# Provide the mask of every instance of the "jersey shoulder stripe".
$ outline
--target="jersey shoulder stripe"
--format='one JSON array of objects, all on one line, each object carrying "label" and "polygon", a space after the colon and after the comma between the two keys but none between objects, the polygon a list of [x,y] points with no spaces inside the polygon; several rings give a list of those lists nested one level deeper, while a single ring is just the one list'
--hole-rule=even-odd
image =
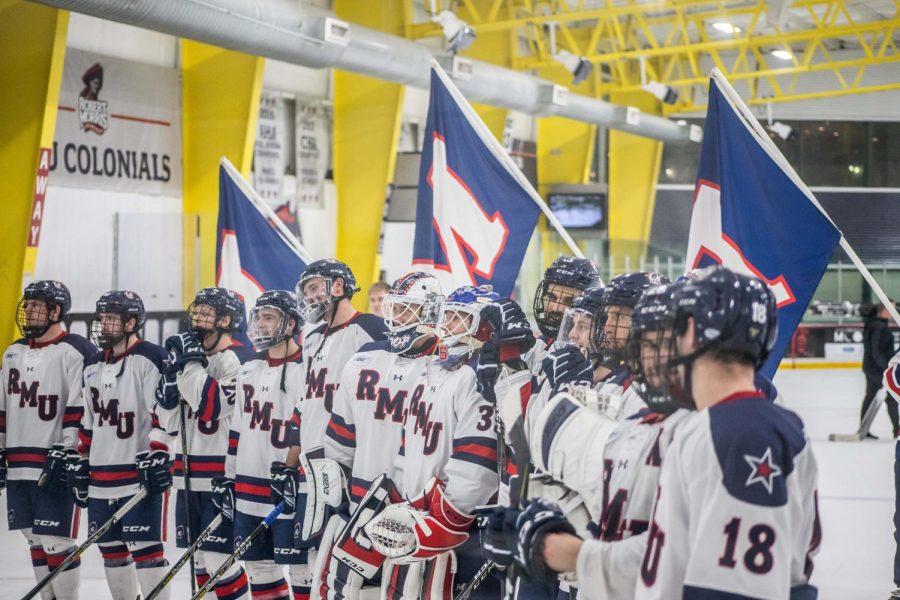
[{"label": "jersey shoulder stripe", "polygon": [[60,343],[69,345],[79,353],[83,358],[85,366],[98,362],[101,357],[99,350],[87,339],[77,334],[68,334],[60,340]]},{"label": "jersey shoulder stripe", "polygon": [[722,483],[733,497],[752,504],[771,507],[782,506],[788,502],[788,489],[786,478],[793,472],[796,457],[803,451],[807,444],[802,421],[795,413],[767,401],[762,393],[736,395],[708,408],[709,426],[714,451],[723,474]]},{"label": "jersey shoulder stripe", "polygon": [[357,354],[368,352],[379,351],[393,352],[391,346],[390,341],[386,338],[381,340],[377,340],[363,344],[358,350]]},{"label": "jersey shoulder stripe", "polygon": [[383,319],[373,314],[367,313],[361,313],[354,319],[353,323],[360,327],[374,342],[387,339],[387,328]]},{"label": "jersey shoulder stripe", "polygon": [[153,363],[162,373],[164,366],[164,362],[168,357],[163,347],[154,344],[145,340],[141,340],[133,349],[131,353],[137,356],[141,356]]},{"label": "jersey shoulder stripe", "polygon": [[251,346],[247,346],[237,343],[226,349],[226,351],[230,351],[235,354],[241,365],[257,357],[258,353]]}]

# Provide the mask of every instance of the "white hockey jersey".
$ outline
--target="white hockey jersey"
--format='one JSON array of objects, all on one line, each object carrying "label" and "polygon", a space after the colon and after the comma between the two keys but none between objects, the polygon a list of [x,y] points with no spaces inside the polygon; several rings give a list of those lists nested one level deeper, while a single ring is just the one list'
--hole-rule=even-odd
[{"label": "white hockey jersey", "polygon": [[386,327],[382,318],[366,313],[357,313],[342,325],[329,329],[324,322],[317,325],[304,334],[302,349],[304,360],[304,388],[297,406],[297,418],[300,424],[300,443],[303,449],[323,447],[336,390],[340,384],[340,380],[344,367],[353,355],[365,344],[386,339]]},{"label": "white hockey jersey", "polygon": [[[270,474],[272,461],[286,461],[292,428],[298,424],[292,421],[296,399],[302,394],[303,374],[302,354],[300,350],[284,359],[270,359],[265,352],[258,354],[241,366],[238,372],[235,402],[236,409],[232,416],[225,470],[226,477],[233,479],[236,509],[245,514],[264,517],[272,510],[270,495]],[[282,515],[278,518],[292,518],[292,515]]]},{"label": "white hockey jersey", "polygon": [[650,521],[662,464],[676,428],[690,413],[680,409],[668,417],[644,410],[620,422],[609,438],[604,448],[602,489],[595,495],[596,505],[590,513],[600,518],[588,528],[595,538],[586,540],[579,551],[576,572],[580,597],[589,600],[632,600],[647,538],[646,531]]},{"label": "white hockey jersey", "polygon": [[420,381],[426,386],[420,399],[410,398],[404,424],[402,445],[397,467],[400,473],[398,484],[399,491],[410,500],[422,494],[430,480],[436,476],[445,486],[445,496],[461,511],[471,513],[476,506],[485,504],[497,494],[499,482],[497,470],[497,438],[494,426],[494,407],[477,392],[474,363],[458,365],[454,370],[447,370],[434,360],[427,364]]},{"label": "white hockey jersey", "polygon": [[394,465],[400,450],[404,417],[410,404],[418,402],[424,393],[426,364],[431,360],[430,353],[414,358],[392,351],[388,340],[365,345],[345,366],[339,387],[334,395],[334,403],[326,435],[325,456],[336,460],[351,470],[350,487],[351,511],[368,490],[373,479],[385,473],[390,479],[395,480]]},{"label": "white hockey jersey", "polygon": [[[185,409],[188,461],[191,491],[212,491],[211,478],[224,476],[231,418],[234,411],[237,375],[242,364],[257,354],[250,348],[236,343],[230,347],[208,357],[208,365],[205,369],[199,362],[191,362],[175,377],[179,392],[188,405]],[[181,408],[167,409],[157,405],[156,409],[161,425],[172,437],[170,448],[175,449],[174,484],[176,489],[184,489],[184,464],[180,437],[181,425]]]},{"label": "white hockey jersey", "polygon": [[156,448],[155,442],[168,446],[169,436],[162,429],[154,412],[156,390],[166,356],[164,348],[143,340],[131,346],[123,355],[114,358],[108,350],[101,361],[84,368],[84,409],[79,436],[79,452],[88,455],[90,464],[90,497],[103,499],[122,498],[139,492],[139,481],[135,461],[136,453]]},{"label": "white hockey jersey", "polygon": [[5,350],[0,367],[0,449],[5,450],[9,480],[37,480],[41,473],[48,449],[55,443],[63,443],[70,448],[75,448],[78,440],[78,432],[83,413],[82,390],[83,368],[99,361],[99,352],[88,340],[78,335],[64,333],[53,340],[41,345],[21,338]]},{"label": "white hockey jersey", "polygon": [[638,599],[745,598],[783,600],[789,597],[792,587],[806,586],[822,536],[817,509],[817,467],[799,416],[765,399],[761,392],[738,393],[703,411],[691,415],[679,427],[663,465],[658,494],[636,592]]},{"label": "white hockey jersey", "polygon": [[883,385],[888,391],[894,399],[900,401],[900,352],[897,352],[890,360],[883,376]]}]

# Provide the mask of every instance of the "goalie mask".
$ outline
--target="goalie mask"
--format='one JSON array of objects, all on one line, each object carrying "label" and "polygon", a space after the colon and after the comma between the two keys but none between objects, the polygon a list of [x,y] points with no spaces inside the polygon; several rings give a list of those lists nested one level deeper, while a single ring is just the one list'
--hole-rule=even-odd
[{"label": "goalie mask", "polygon": [[27,286],[17,307],[16,316],[16,323],[21,335],[27,339],[34,339],[39,338],[47,332],[53,324],[61,322],[71,308],[71,297],[69,291],[65,285],[58,281],[43,280],[33,282]]},{"label": "goalie mask", "polygon": [[602,302],[604,287],[597,285],[586,290],[574,300],[572,306],[565,311],[556,339],[554,347],[558,348],[573,344],[579,347],[588,357],[595,358],[599,356],[600,349],[596,341],[598,329],[602,331],[602,322],[600,318],[602,314]]},{"label": "goalie mask", "polygon": [[547,270],[535,293],[533,308],[535,320],[541,333],[549,338],[556,334],[560,326],[566,309],[570,307],[581,292],[600,283],[597,267],[588,259],[565,256],[557,258]]},{"label": "goalie mask", "polygon": [[[263,293],[257,300],[254,307],[251,311],[247,334],[257,351],[267,350],[282,342],[299,332],[302,321],[298,309],[295,295],[291,292],[283,290],[274,290]],[[290,325],[293,319],[294,325]]]},{"label": "goalie mask", "polygon": [[600,364],[609,369],[616,370],[626,363],[626,345],[629,338],[634,308],[646,290],[659,285],[670,283],[668,278],[656,272],[635,272],[616,276],[611,279],[604,290],[603,304],[602,325],[595,334],[594,342],[600,350]]},{"label": "goalie mask", "polygon": [[245,309],[243,301],[234,291],[218,287],[203,288],[197,293],[193,301],[188,308],[189,329],[196,334],[207,350],[214,348],[223,334],[238,330],[244,319]]},{"label": "goalie mask", "polygon": [[91,325],[91,338],[102,349],[109,350],[133,335],[137,335],[144,324],[146,315],[142,299],[135,293],[131,291],[111,291],[101,296],[96,303],[96,308]]},{"label": "goalie mask", "polygon": [[382,310],[392,350],[399,352],[406,352],[425,339],[435,336],[442,304],[445,298],[442,293],[439,281],[432,275],[420,272],[411,272],[396,280],[383,301]]},{"label": "goalie mask", "polygon": [[[303,272],[296,286],[296,295],[298,299],[299,314],[306,323],[314,323],[322,320],[326,315],[328,309],[343,299],[351,299],[355,292],[359,291],[353,273],[345,263],[332,259],[322,259],[310,263]],[[340,295],[336,295],[332,292],[338,279],[342,281],[342,291]]]},{"label": "goalie mask", "polygon": [[713,353],[716,360],[727,363],[745,363],[757,370],[765,363],[777,335],[776,306],[774,295],[765,283],[756,278],[732,272],[727,268],[715,266],[709,268],[695,280],[673,284],[669,309],[673,335],[669,339],[661,338],[657,343],[666,350],[659,350],[665,359],[665,366],[660,379],[666,393],[681,406],[693,410],[696,406],[692,393],[692,367],[695,360],[704,354]]},{"label": "goalie mask", "polygon": [[466,286],[459,288],[450,294],[442,305],[437,330],[442,346],[442,354],[454,356],[469,356],[489,339],[491,333],[489,324],[481,322],[480,314],[483,307],[500,299],[499,295],[495,293],[489,285],[481,286]]}]

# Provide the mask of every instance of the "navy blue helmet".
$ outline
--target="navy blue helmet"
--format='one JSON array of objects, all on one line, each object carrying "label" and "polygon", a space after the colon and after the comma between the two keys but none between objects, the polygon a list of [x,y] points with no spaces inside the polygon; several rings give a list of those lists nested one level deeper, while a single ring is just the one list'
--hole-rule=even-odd
[{"label": "navy blue helmet", "polygon": [[626,346],[631,326],[631,316],[635,307],[646,290],[670,282],[668,278],[656,272],[635,272],[614,276],[604,288],[603,299],[603,316],[597,320],[603,324],[598,328],[594,343],[600,350],[600,362],[609,369],[616,369],[626,362]]},{"label": "navy blue helmet", "polygon": [[[326,310],[334,300],[331,293],[333,282],[338,278],[342,279],[344,287],[343,294],[340,299],[351,299],[354,294],[359,291],[355,277],[349,267],[344,263],[335,259],[322,259],[310,263],[304,270],[296,286],[296,294],[301,314],[304,320],[311,323],[318,321],[324,316]],[[321,286],[309,282],[320,277],[323,281]]]},{"label": "navy blue helmet", "polygon": [[[62,321],[71,308],[71,296],[69,290],[62,282],[50,280],[41,280],[30,283],[25,289],[21,300],[17,308],[16,317],[17,326],[24,337],[30,339],[39,338],[49,329],[52,324]],[[60,307],[59,315],[54,319],[50,315],[56,307]],[[43,301],[43,306],[35,305],[34,300]]]},{"label": "navy blue helmet", "polygon": [[552,337],[556,335],[562,322],[564,309],[572,305],[579,292],[601,283],[596,266],[589,259],[566,256],[560,256],[546,270],[536,291],[533,305],[534,317],[543,336]]},{"label": "navy blue helmet", "polygon": [[635,389],[651,410],[656,413],[669,414],[680,407],[669,393],[669,386],[666,376],[671,373],[668,368],[668,352],[671,348],[674,317],[672,306],[673,292],[684,282],[677,282],[670,285],[665,284],[650,289],[645,292],[636,306],[632,315],[631,328],[626,352],[628,368],[633,377]]},{"label": "navy blue helmet", "polygon": [[[132,291],[124,290],[117,290],[104,293],[96,303],[94,318],[91,328],[91,334],[93,339],[101,348],[110,349],[129,335],[136,335],[144,325],[146,314],[142,300],[139,295]],[[118,315],[120,319],[119,325],[104,324],[103,315]],[[125,332],[125,324],[132,318],[136,321],[133,330],[129,332]]]},{"label": "navy blue helmet", "polygon": [[[224,332],[237,330],[243,323],[245,312],[244,302],[238,294],[231,290],[219,287],[209,287],[199,290],[188,309],[188,314],[191,321],[191,328],[195,330],[200,329],[205,333],[215,329],[215,322],[225,316],[231,316],[230,327]],[[209,323],[210,327],[202,327],[195,317],[195,310],[199,304],[212,307],[215,311],[215,316],[212,323]]]},{"label": "navy blue helmet", "polygon": [[599,349],[594,342],[598,327],[602,329],[602,316],[604,289],[603,285],[596,285],[586,289],[572,303],[571,307],[565,310],[556,338],[556,348],[571,344],[577,345],[594,358],[599,357]]},{"label": "navy blue helmet", "polygon": [[[300,313],[296,297],[294,293],[284,290],[273,290],[265,292],[257,298],[255,305],[251,311],[247,334],[256,349],[260,351],[268,349],[298,333],[303,322]],[[276,323],[269,322],[263,312],[264,309],[274,309],[281,313],[280,321]],[[288,324],[292,318],[296,323],[292,330]]]}]

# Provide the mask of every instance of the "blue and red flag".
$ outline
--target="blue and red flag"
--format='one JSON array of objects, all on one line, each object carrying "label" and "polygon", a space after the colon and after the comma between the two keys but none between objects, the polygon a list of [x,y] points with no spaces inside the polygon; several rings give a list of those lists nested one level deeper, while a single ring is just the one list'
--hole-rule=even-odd
[{"label": "blue and red flag", "polygon": [[436,65],[432,67],[430,99],[420,172],[413,255],[413,264],[436,275],[447,293],[463,285],[491,284],[500,296],[509,296],[512,291],[527,247],[541,210],[537,193],[443,71]]},{"label": "blue and red flag", "polygon": [[220,164],[218,230],[216,254],[216,285],[233,290],[243,298],[247,311],[251,309],[259,295],[265,291],[277,289],[293,291],[306,264],[301,255],[299,244],[283,227],[279,227],[278,218],[263,202],[230,162],[223,158]]},{"label": "blue and red flag", "polygon": [[709,100],[700,158],[687,254],[687,268],[696,268],[718,263],[738,272],[756,276],[767,283],[775,295],[778,308],[778,335],[770,356],[762,371],[768,378],[773,376],[840,240],[842,234],[818,206],[813,196],[761,128],[727,83],[718,81],[718,73],[710,79]]}]

